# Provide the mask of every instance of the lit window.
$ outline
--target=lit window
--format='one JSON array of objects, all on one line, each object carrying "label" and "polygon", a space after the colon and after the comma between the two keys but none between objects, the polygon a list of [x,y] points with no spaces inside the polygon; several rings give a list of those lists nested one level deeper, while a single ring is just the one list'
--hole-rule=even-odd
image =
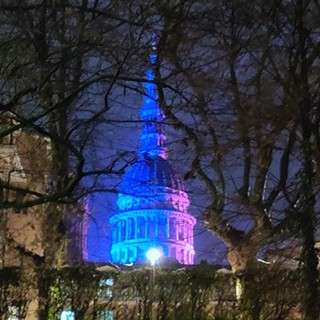
[{"label": "lit window", "polygon": [[62,311],[61,315],[60,316],[60,320],[75,320],[75,313],[72,311]]},{"label": "lit window", "polygon": [[106,310],[102,311],[98,311],[96,319],[99,320],[114,320],[113,313],[113,312],[109,310]]},{"label": "lit window", "polygon": [[184,223],[183,221],[179,221],[178,224],[178,240],[184,241],[183,240],[185,239],[184,232]]},{"label": "lit window", "polygon": [[166,223],[167,225],[166,219],[162,218],[159,218],[158,221],[158,235],[160,239],[165,238],[166,236],[166,230],[167,226]]},{"label": "lit window", "polygon": [[140,238],[144,238],[145,236],[145,219],[142,217],[138,217],[137,222],[138,228],[137,233],[137,237]]},{"label": "lit window", "polygon": [[19,320],[19,312],[18,307],[14,306],[9,306],[8,308],[8,312],[9,318],[8,316],[7,320]]},{"label": "lit window", "polygon": [[134,239],[135,235],[135,227],[134,220],[133,218],[129,218],[128,223],[129,230],[128,239]]},{"label": "lit window", "polygon": [[120,241],[124,241],[126,238],[126,222],[125,220],[121,220],[121,236]]},{"label": "lit window", "polygon": [[105,284],[109,286],[113,286],[114,282],[115,281],[111,278],[109,278],[105,280]]},{"label": "lit window", "polygon": [[175,219],[171,218],[169,220],[169,238],[172,239],[176,239],[176,232]]},{"label": "lit window", "polygon": [[154,222],[153,220],[149,220],[148,218],[147,231],[147,235],[149,238],[153,238],[155,235],[155,227]]},{"label": "lit window", "polygon": [[100,287],[101,289],[99,291],[100,296],[104,296],[108,298],[112,298],[113,294],[111,286],[112,287],[114,284],[114,280],[112,278],[109,278],[105,279],[101,279],[100,282]]}]

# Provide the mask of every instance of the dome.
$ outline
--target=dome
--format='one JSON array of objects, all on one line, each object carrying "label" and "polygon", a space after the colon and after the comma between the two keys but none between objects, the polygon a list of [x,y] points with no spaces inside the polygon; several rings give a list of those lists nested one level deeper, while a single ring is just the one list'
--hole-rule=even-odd
[{"label": "dome", "polygon": [[176,174],[167,160],[161,157],[151,158],[146,156],[134,163],[132,167],[126,172],[123,178],[120,188],[120,192],[123,194],[131,194],[134,192],[134,196],[139,196],[140,191],[144,193],[152,191],[156,187],[165,187],[172,189],[176,191],[185,191],[183,183],[180,177]]},{"label": "dome", "polygon": [[143,125],[140,140],[140,147],[137,153],[140,157],[123,176],[117,201],[118,212],[110,218],[112,229],[112,237],[111,256],[114,263],[142,263],[147,262],[146,254],[149,249],[156,248],[161,252],[163,256],[183,264],[194,264],[193,229],[197,220],[187,212],[190,203],[181,178],[176,174],[167,160],[166,137],[165,133],[164,114],[160,106],[153,68],[156,57],[154,42],[152,48],[151,60],[152,68],[148,71],[145,86],[145,94],[141,111],[141,118]]}]

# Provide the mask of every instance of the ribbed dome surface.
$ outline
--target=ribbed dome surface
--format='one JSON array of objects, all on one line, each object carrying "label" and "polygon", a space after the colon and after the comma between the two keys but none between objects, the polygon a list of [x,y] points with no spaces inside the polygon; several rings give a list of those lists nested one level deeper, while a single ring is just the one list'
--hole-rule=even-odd
[{"label": "ribbed dome surface", "polygon": [[144,192],[152,191],[153,188],[158,187],[167,187],[179,191],[185,191],[184,186],[179,176],[175,174],[171,166],[167,160],[160,157],[152,158],[147,157],[139,160],[127,171],[123,177],[123,180],[121,184],[120,191],[121,193],[139,195],[139,191]]}]

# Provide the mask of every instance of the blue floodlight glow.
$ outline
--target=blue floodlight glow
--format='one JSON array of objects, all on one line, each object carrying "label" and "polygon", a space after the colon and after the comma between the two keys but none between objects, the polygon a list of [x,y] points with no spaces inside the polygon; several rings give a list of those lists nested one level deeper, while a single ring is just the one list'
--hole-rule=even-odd
[{"label": "blue floodlight glow", "polygon": [[147,81],[145,87],[145,94],[140,114],[143,124],[138,153],[139,158],[124,175],[117,200],[118,212],[110,218],[112,233],[111,260],[115,263],[127,264],[132,263],[146,263],[149,257],[145,256],[149,249],[156,247],[162,255],[180,263],[189,265],[194,263],[193,230],[196,220],[193,216],[188,213],[189,200],[182,181],[179,176],[175,173],[167,159],[166,137],[164,127],[164,115],[159,105],[157,90],[153,65],[156,60],[156,45],[152,40],[152,51],[150,55],[151,67],[147,73]]}]

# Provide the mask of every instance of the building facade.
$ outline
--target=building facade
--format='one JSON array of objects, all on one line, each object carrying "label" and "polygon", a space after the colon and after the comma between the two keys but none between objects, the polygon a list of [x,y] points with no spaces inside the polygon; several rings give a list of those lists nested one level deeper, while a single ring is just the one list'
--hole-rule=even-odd
[{"label": "building facade", "polygon": [[[18,319],[34,320],[38,318],[37,314],[39,305],[38,286],[39,275],[36,270],[45,269],[46,249],[46,232],[50,232],[53,225],[47,225],[46,214],[56,212],[50,209],[51,203],[44,203],[28,207],[19,207],[19,205],[35,199],[34,193],[45,196],[51,185],[50,175],[52,166],[52,152],[50,140],[30,129],[24,128],[5,135],[0,141],[0,203],[11,203],[12,207],[1,206],[0,226],[1,230],[0,237],[0,267],[1,281],[0,292],[2,299],[0,309],[1,319],[13,320]],[[87,259],[86,240],[86,235],[88,216],[88,211],[85,201],[76,205],[63,206],[66,210],[63,215],[64,219],[62,228],[65,229],[65,238],[61,239],[66,245],[67,252],[62,262],[70,264]],[[0,127],[4,131],[14,127],[16,123],[10,113],[2,113],[0,119]]]},{"label": "building facade", "polygon": [[[52,167],[51,158],[52,153],[50,140],[39,135],[31,130],[21,129],[13,132],[0,140],[0,183],[4,186],[1,191],[1,200],[5,202],[21,203],[33,200],[32,192],[46,195],[51,185],[50,171]],[[44,220],[45,214],[48,210],[49,203],[44,203],[21,209],[13,207],[8,209],[1,208],[1,215],[0,224],[3,231],[0,237],[0,267],[6,267],[19,266],[32,256],[44,260]],[[66,211],[63,215],[63,220],[67,243],[67,253],[66,262],[71,263],[87,260],[87,227],[89,216],[87,202],[84,200],[65,207]],[[13,126],[15,124],[10,122],[10,114],[6,114],[6,118],[0,123],[4,128]]]},{"label": "building facade", "polygon": [[138,153],[138,159],[124,175],[117,201],[118,212],[109,219],[112,227],[112,240],[111,255],[113,263],[147,263],[146,252],[151,248],[156,248],[161,252],[162,256],[186,265],[194,263],[193,229],[196,222],[195,218],[188,213],[189,200],[182,181],[174,171],[167,158],[166,137],[164,129],[164,115],[158,104],[158,97],[153,68],[157,57],[154,44],[150,55],[151,67],[147,73],[147,82],[145,86],[145,93],[140,114],[143,125],[140,147]]}]

